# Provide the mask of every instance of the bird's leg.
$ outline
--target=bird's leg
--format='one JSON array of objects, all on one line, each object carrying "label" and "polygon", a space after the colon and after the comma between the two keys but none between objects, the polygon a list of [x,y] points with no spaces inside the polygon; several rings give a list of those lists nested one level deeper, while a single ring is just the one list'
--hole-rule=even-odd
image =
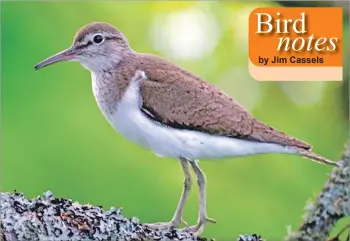
[{"label": "bird's leg", "polygon": [[204,172],[203,172],[195,161],[191,161],[190,163],[191,163],[193,169],[197,176],[197,180],[199,188],[199,215],[197,224],[193,226],[186,228],[186,231],[194,233],[197,236],[201,234],[202,233],[207,222],[213,223],[217,223],[214,219],[208,218],[206,210],[206,178]]},{"label": "bird's leg", "polygon": [[177,208],[173,217],[171,221],[170,222],[166,222],[150,224],[145,225],[153,229],[164,228],[174,228],[180,225],[180,223],[184,223],[187,227],[187,223],[182,219],[182,215],[184,210],[184,207],[191,189],[192,185],[192,180],[190,170],[188,164],[189,161],[187,159],[180,157],[180,162],[182,166],[184,173],[184,184],[183,189]]}]

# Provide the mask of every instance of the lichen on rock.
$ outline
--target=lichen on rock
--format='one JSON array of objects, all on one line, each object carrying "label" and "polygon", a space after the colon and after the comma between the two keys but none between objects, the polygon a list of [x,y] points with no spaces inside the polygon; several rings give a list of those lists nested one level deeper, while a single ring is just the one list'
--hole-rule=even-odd
[{"label": "lichen on rock", "polygon": [[113,207],[106,211],[99,207],[88,205],[83,205],[68,199],[56,198],[49,190],[42,195],[31,200],[26,199],[22,193],[1,193],[0,208],[0,213],[2,233],[6,241],[38,240],[61,241],[96,240],[123,240],[127,241],[150,240],[205,240],[194,236],[184,230],[177,229],[171,230],[151,230],[147,226],[140,224],[138,218],[133,218],[129,219],[123,216],[122,210]]}]

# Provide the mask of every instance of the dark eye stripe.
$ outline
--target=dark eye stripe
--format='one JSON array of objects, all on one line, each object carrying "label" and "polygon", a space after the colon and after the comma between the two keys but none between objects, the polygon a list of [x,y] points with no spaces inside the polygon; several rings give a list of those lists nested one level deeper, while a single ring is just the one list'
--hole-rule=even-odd
[{"label": "dark eye stripe", "polygon": [[77,45],[77,49],[85,48],[86,47],[94,43],[91,42],[93,41],[88,41],[86,44],[82,44],[78,46]]},{"label": "dark eye stripe", "polygon": [[106,40],[121,40],[121,38],[119,37],[105,37]]}]

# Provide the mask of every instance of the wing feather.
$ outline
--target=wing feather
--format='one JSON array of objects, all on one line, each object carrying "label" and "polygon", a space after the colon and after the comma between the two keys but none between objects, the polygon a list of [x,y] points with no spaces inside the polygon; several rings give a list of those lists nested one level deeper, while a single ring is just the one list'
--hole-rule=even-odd
[{"label": "wing feather", "polygon": [[185,70],[178,67],[165,60],[153,55],[144,54],[140,54],[138,60],[137,67],[145,72],[148,80],[142,82],[141,87],[143,102],[142,109],[147,112],[152,119],[165,125],[180,129],[196,130],[210,134],[255,141],[272,143],[289,146],[293,146],[305,149],[311,149],[310,145],[275,129],[257,120],[251,115],[238,103],[231,97],[227,95],[211,84],[202,80],[198,77]]}]

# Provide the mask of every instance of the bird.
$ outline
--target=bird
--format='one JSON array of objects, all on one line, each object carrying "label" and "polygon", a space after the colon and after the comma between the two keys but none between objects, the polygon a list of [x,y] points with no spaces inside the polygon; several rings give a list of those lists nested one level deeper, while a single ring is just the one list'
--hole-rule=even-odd
[{"label": "bird", "polygon": [[[93,95],[103,115],[114,129],[128,140],[153,152],[158,156],[172,158],[179,160],[184,173],[183,189],[175,212],[172,219],[168,222],[150,223],[146,225],[152,229],[159,229],[163,228],[172,229],[184,224],[186,230],[198,236],[202,233],[207,223],[217,223],[207,215],[206,192],[207,183],[205,174],[198,164],[200,159],[211,160],[268,153],[277,153],[297,155],[317,162],[335,166],[339,164],[312,152],[312,146],[306,142],[293,137],[270,126],[260,121],[252,115],[232,97],[228,95],[214,85],[185,69],[157,55],[138,52],[131,48],[128,40],[122,32],[110,23],[102,22],[92,22],[81,27],[77,32],[70,47],[42,61],[34,66],[35,70],[63,61],[78,61],[85,68],[90,71]],[[195,225],[189,226],[182,218],[185,205],[193,183],[190,169],[194,171],[199,189],[199,201],[198,220]]]}]

